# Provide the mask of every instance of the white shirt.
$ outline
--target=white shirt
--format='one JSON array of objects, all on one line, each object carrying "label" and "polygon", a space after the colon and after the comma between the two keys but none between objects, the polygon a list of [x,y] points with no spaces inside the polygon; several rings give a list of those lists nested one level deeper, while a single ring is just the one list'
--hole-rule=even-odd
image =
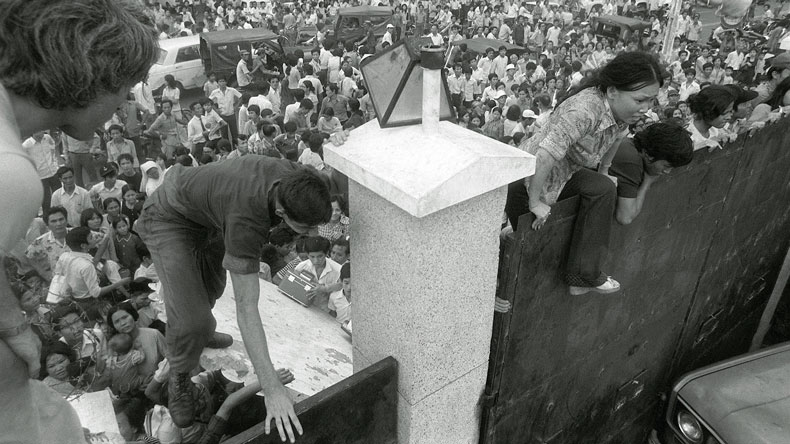
[{"label": "white shirt", "polygon": [[261,111],[268,109],[274,111],[272,102],[268,98],[267,96],[261,95],[260,94],[256,96],[249,99],[248,106],[253,105],[257,105]]},{"label": "white shirt", "polygon": [[74,227],[80,226],[80,218],[81,214],[85,209],[93,207],[91,199],[87,190],[76,185],[75,188],[71,194],[67,193],[62,186],[52,193],[51,202],[51,206],[63,206],[67,211],[68,215],[67,220],[68,224]]},{"label": "white shirt", "polygon": [[41,179],[45,179],[55,175],[58,168],[58,164],[55,155],[55,142],[49,135],[44,134],[38,143],[32,136],[22,143],[22,146],[35,163],[38,174]]},{"label": "white shirt", "polygon": [[101,289],[98,284],[99,282],[97,273],[92,258],[88,253],[76,252],[66,252],[61,254],[58,260],[53,273],[54,276],[65,276],[64,286],[59,295],[64,298],[71,297],[77,299],[98,298],[100,294]]},{"label": "white shirt", "polygon": [[236,70],[236,74],[237,82],[239,87],[244,87],[248,86],[251,82],[250,70],[247,66],[246,62],[242,59],[237,63]]},{"label": "white shirt", "polygon": [[690,95],[700,92],[700,85],[695,80],[689,84],[686,82],[681,83],[679,89],[679,101],[687,101]]},{"label": "white shirt", "polygon": [[209,99],[217,103],[221,116],[235,116],[235,98],[241,98],[239,91],[231,87],[226,87],[224,92],[219,88],[213,91],[210,96]]}]

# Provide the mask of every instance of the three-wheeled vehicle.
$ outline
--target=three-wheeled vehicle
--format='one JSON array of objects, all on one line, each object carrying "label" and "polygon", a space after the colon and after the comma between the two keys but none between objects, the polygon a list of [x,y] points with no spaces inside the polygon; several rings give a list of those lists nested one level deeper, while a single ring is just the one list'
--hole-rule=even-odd
[{"label": "three-wheeled vehicle", "polygon": [[662,438],[663,444],[784,444],[790,442],[790,343],[784,343],[773,347],[735,357],[694,371],[683,376],[675,384],[670,394]]},{"label": "three-wheeled vehicle", "polygon": [[641,48],[641,36],[643,31],[651,28],[651,23],[633,18],[620,16],[606,15],[605,16],[593,17],[591,25],[593,31],[596,35],[614,39],[619,39],[628,42],[633,40],[637,40]]},{"label": "three-wheeled vehicle", "polygon": [[213,72],[219,77],[223,76],[227,78],[230,76],[229,84],[235,85],[235,77],[236,67],[241,59],[240,51],[244,49],[254,54],[256,50],[262,47],[267,49],[269,69],[281,67],[284,57],[284,53],[280,36],[266,29],[254,28],[256,29],[229,30],[200,34],[200,53],[206,73]]},{"label": "three-wheeled vehicle", "polygon": [[354,6],[356,7],[339,8],[334,29],[330,36],[337,40],[345,42],[352,41],[357,41],[363,38],[366,34],[366,30],[364,24],[368,21],[371,23],[374,35],[379,38],[385,34],[387,24],[392,23],[392,11],[390,7],[368,6]]}]

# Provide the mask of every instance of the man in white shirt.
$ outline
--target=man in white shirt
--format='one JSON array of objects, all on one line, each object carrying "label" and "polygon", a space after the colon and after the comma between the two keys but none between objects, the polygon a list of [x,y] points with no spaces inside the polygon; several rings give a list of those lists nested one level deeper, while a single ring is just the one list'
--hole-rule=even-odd
[{"label": "man in white shirt", "polygon": [[696,69],[690,68],[685,71],[686,81],[680,84],[679,89],[679,100],[683,102],[687,101],[690,96],[699,92],[700,90],[700,86],[695,79],[696,77]]},{"label": "man in white shirt", "polygon": [[[268,95],[270,91],[270,87],[268,83],[264,82],[259,89],[259,95],[249,98],[248,107],[252,105],[257,105],[262,112],[265,108],[266,109],[272,110],[274,115],[276,115],[279,113],[274,110],[272,102],[269,100]],[[305,65],[305,68],[309,67],[309,65]]]},{"label": "man in white shirt", "polygon": [[94,207],[101,211],[103,203],[106,199],[113,197],[122,202],[122,188],[127,185],[127,182],[117,179],[117,172],[111,164],[104,164],[100,170],[100,175],[104,180],[96,184],[90,189],[89,194],[94,203]]},{"label": "man in white shirt", "polygon": [[228,138],[233,144],[238,134],[236,113],[236,109],[239,103],[241,96],[241,92],[231,87],[227,87],[227,78],[219,78],[218,81],[219,88],[212,92],[209,99],[218,105],[220,117],[228,124],[230,134]]},{"label": "man in white shirt", "polygon": [[62,183],[62,187],[53,192],[51,198],[51,207],[61,206],[67,210],[67,221],[70,226],[75,227],[80,226],[80,217],[82,212],[86,209],[92,207],[92,202],[90,198],[89,192],[85,189],[76,185],[74,169],[67,166],[63,166],[58,169],[56,175]]},{"label": "man in white shirt", "polygon": [[554,19],[553,26],[548,29],[546,35],[546,40],[552,42],[556,48],[559,44],[559,38],[562,28],[559,19]]},{"label": "man in white shirt", "polygon": [[491,72],[496,73],[499,79],[505,78],[506,72],[506,68],[508,64],[507,48],[503,45],[498,48],[499,53],[497,57],[492,60]]},{"label": "man in white shirt", "polygon": [[241,60],[237,63],[236,70],[236,78],[239,89],[242,90],[246,89],[250,84],[252,80],[252,75],[248,66],[251,62],[251,55],[249,51],[245,49],[240,50]]},{"label": "man in white shirt", "polygon": [[145,79],[134,86],[132,91],[136,102],[143,106],[150,116],[156,116],[156,105],[150,85],[148,83],[148,76],[146,75]]},{"label": "man in white shirt", "polygon": [[733,71],[738,72],[743,64],[747,54],[743,50],[743,42],[738,42],[737,48],[733,51],[728,54],[725,60],[725,66],[732,67]]},{"label": "man in white shirt", "polygon": [[40,276],[48,281],[52,279],[52,272],[60,256],[71,249],[66,245],[66,235],[68,231],[67,224],[67,212],[64,208],[54,206],[44,213],[44,219],[50,231],[36,238],[27,248],[25,252],[25,256],[30,265],[38,272]]},{"label": "man in white shirt", "polygon": [[433,45],[440,46],[444,45],[444,41],[443,37],[439,34],[438,30],[438,26],[436,24],[432,24],[431,26],[431,30],[430,34],[426,37],[430,38]]},{"label": "man in white shirt", "polygon": [[69,231],[66,237],[66,243],[72,251],[61,254],[53,271],[53,276],[63,276],[59,297],[69,296],[77,301],[83,301],[91,298],[96,299],[130,282],[131,278],[124,278],[110,285],[103,287],[99,285],[98,274],[92,257],[87,251],[95,246],[89,242],[90,229],[86,227],[78,227]]},{"label": "man in white shirt", "polygon": [[35,133],[23,142],[22,146],[28,154],[34,161],[39,177],[44,188],[44,196],[42,202],[42,208],[46,211],[50,205],[51,194],[60,186],[60,182],[56,176],[58,168],[58,163],[56,157],[56,148],[55,141],[47,134],[43,131]]},{"label": "man in white shirt", "polygon": [[385,33],[382,37],[382,44],[386,42],[390,44],[391,46],[393,43],[392,33],[394,30],[394,25],[390,23],[391,24],[387,24]]}]

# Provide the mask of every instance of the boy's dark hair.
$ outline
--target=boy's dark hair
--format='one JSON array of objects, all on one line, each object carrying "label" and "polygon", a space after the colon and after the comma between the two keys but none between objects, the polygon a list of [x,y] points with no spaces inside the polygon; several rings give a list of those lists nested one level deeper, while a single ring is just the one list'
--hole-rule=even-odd
[{"label": "boy's dark hair", "polygon": [[298,128],[297,124],[293,121],[289,121],[284,124],[284,129],[286,133],[291,133],[296,132]]},{"label": "boy's dark hair", "polygon": [[117,158],[118,163],[120,164],[121,161],[125,159],[132,163],[134,162],[133,157],[128,153],[121,153]]},{"label": "boy's dark hair", "polygon": [[223,151],[230,152],[231,150],[231,145],[229,140],[225,139],[220,139],[217,143],[217,148],[219,151]]},{"label": "boy's dark hair", "polygon": [[292,230],[281,226],[279,226],[272,229],[269,236],[269,242],[273,245],[281,247],[293,241],[294,237]]},{"label": "boy's dark hair", "polygon": [[318,236],[311,236],[306,239],[305,244],[305,249],[307,253],[316,252],[322,252],[328,255],[330,248],[330,243],[328,239]]},{"label": "boy's dark hair", "polygon": [[113,131],[116,130],[123,134],[123,130],[124,131],[122,126],[117,124],[112,124],[114,125],[110,125],[107,131],[108,135],[109,134]]},{"label": "boy's dark hair", "polygon": [[326,182],[315,172],[306,169],[289,175],[282,179],[278,188],[278,200],[289,217],[297,222],[313,226],[328,222],[331,217],[331,209],[329,188]]},{"label": "boy's dark hair", "polygon": [[299,107],[306,110],[312,110],[314,107],[312,100],[308,99],[303,99],[298,103],[300,103]]},{"label": "boy's dark hair", "polygon": [[346,279],[350,279],[350,262],[346,262],[341,266],[340,277],[341,280]]},{"label": "boy's dark hair", "polygon": [[350,248],[350,243],[347,237],[343,236],[334,241],[333,243],[332,241],[332,247],[337,246],[335,245],[345,247],[347,256],[351,254]]},{"label": "boy's dark hair", "polygon": [[301,103],[303,99],[304,101],[305,91],[300,88],[299,89],[295,89],[291,90],[291,92],[296,102]]},{"label": "boy's dark hair", "polygon": [[73,251],[81,251],[82,244],[89,244],[88,238],[91,232],[90,228],[86,227],[77,227],[72,229],[67,233],[66,238],[66,243],[69,248]]},{"label": "boy's dark hair", "polygon": [[142,80],[159,54],[155,25],[144,10],[141,2],[127,1],[74,0],[63,2],[56,2],[41,0],[4,0],[0,15],[0,39],[3,43],[3,55],[0,59],[0,81],[9,91],[26,98],[46,109],[86,108],[102,94],[114,94]]},{"label": "boy's dark hair", "polygon": [[668,161],[672,167],[679,167],[689,164],[693,159],[693,143],[690,135],[682,126],[672,123],[659,122],[651,125],[635,135],[633,139],[635,147],[638,151],[643,152],[653,158],[653,161],[662,160]]}]

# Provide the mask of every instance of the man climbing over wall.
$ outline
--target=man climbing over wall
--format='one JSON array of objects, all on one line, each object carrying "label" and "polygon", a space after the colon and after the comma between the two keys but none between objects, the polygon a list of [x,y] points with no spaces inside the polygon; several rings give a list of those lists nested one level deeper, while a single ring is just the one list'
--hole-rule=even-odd
[{"label": "man climbing over wall", "polygon": [[609,172],[611,176],[617,178],[617,186],[616,221],[624,226],[630,224],[641,212],[648,190],[658,177],[670,173],[672,169],[689,164],[693,158],[693,143],[689,134],[682,126],[672,123],[659,122],[651,125],[639,132],[632,138],[624,138],[620,145]]}]

